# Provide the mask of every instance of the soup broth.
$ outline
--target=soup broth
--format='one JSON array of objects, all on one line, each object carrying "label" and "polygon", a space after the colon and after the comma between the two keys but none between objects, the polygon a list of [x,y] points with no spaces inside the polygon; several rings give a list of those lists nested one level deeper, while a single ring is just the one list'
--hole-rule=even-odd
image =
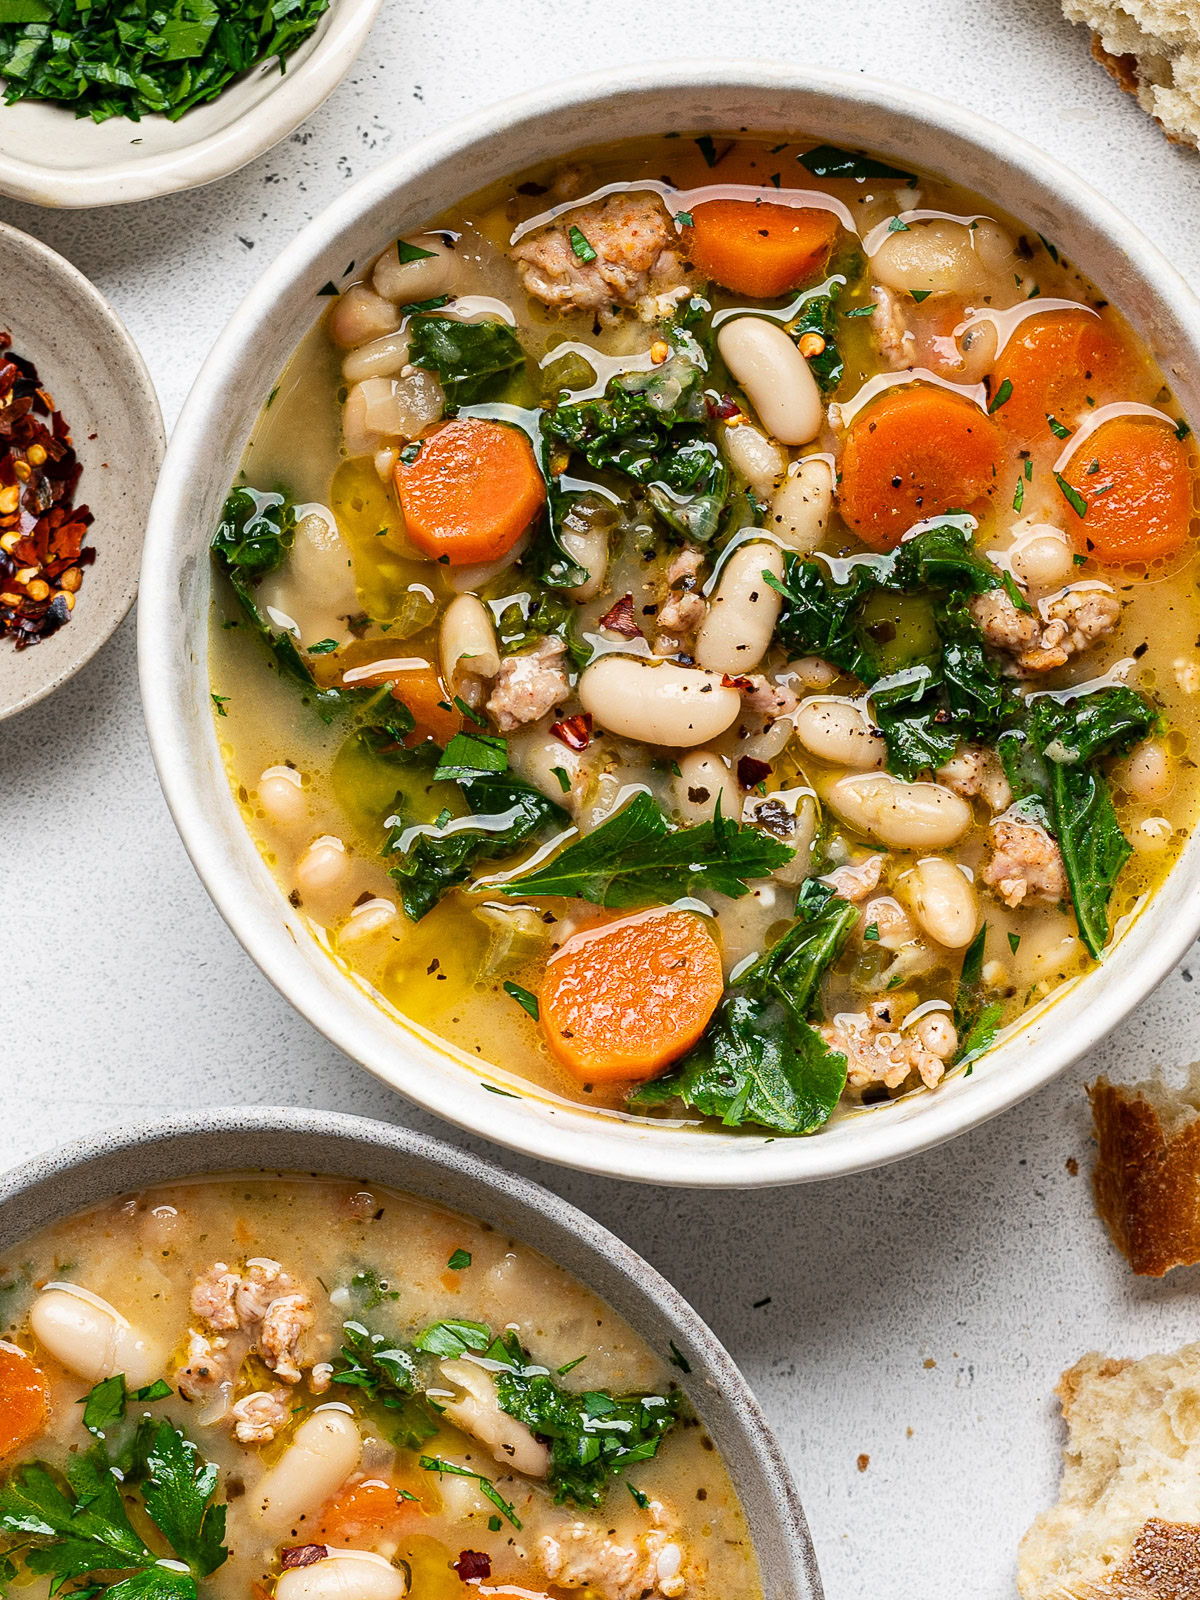
[{"label": "soup broth", "polygon": [[[400,1193],[350,1182],[253,1175],[182,1182],[126,1196],[50,1227],[0,1259],[0,1547],[23,1593],[45,1593],[47,1577],[81,1577],[167,1600],[209,1595],[306,1600],[449,1600],[474,1593],[536,1597],[761,1597],[744,1517],[719,1456],[673,1380],[678,1373],[603,1303],[552,1263],[492,1227]],[[54,1529],[91,1498],[90,1520],[71,1525],[83,1554]]]},{"label": "soup broth", "polygon": [[515,1092],[567,1097],[612,1115],[669,1116],[788,1134],[815,1132],[831,1115],[935,1087],[1093,966],[1165,877],[1196,817],[1191,713],[1200,678],[1192,438],[1160,371],[1120,314],[1053,244],[951,181],[802,140],[668,136],[585,152],[495,184],[350,273],[300,345],[258,421],[219,534],[211,654],[216,730],[247,825],[292,903],[349,979]]}]

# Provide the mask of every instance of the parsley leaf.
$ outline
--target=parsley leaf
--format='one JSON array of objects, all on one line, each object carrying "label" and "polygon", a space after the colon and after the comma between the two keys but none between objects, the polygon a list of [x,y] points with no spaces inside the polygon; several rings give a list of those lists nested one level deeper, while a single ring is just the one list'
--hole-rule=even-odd
[{"label": "parsley leaf", "polygon": [[508,767],[507,742],[501,737],[460,731],[452,736],[433,774],[435,779],[468,782],[477,777],[506,773]]},{"label": "parsley leaf", "polygon": [[361,1322],[351,1320],[342,1324],[343,1342],[338,1363],[331,1377],[331,1382],[360,1390],[365,1397],[391,1414],[397,1425],[397,1439],[407,1448],[416,1449],[437,1433],[437,1422],[422,1392],[416,1361],[408,1349],[382,1334],[373,1333]]},{"label": "parsley leaf", "polygon": [[959,1041],[955,1064],[969,1063],[990,1049],[997,1035],[1003,1013],[1003,1006],[999,1001],[986,1002],[982,974],[984,948],[988,926],[985,921],[980,927],[965,951],[954,1006],[954,1022]]},{"label": "parsley leaf", "polygon": [[815,176],[823,178],[849,178],[859,180],[872,178],[898,181],[911,184],[916,182],[915,175],[901,170],[858,152],[852,152],[829,145],[820,145],[798,156],[799,163]]},{"label": "parsley leaf", "polygon": [[419,1459],[419,1464],[424,1470],[441,1474],[447,1473],[472,1479],[478,1483],[481,1491],[499,1510],[504,1517],[519,1531],[523,1525],[516,1513],[515,1507],[501,1497],[490,1478],[451,1462],[422,1455]]},{"label": "parsley leaf", "polygon": [[448,1259],[447,1266],[449,1270],[462,1270],[470,1266],[472,1262],[472,1254],[460,1248],[456,1248]]},{"label": "parsley leaf", "polygon": [[170,1386],[161,1379],[132,1392],[127,1390],[124,1374],[116,1374],[96,1384],[80,1403],[84,1406],[83,1419],[84,1426],[97,1437],[104,1437],[106,1430],[124,1418],[128,1400],[146,1402],[166,1398],[173,1392]]},{"label": "parsley leaf", "polygon": [[537,996],[512,981],[505,981],[502,986],[504,991],[513,999],[535,1020],[540,1020],[540,1006]]},{"label": "parsley leaf", "polygon": [[166,1419],[146,1425],[142,1456],[147,1471],[142,1495],[147,1513],[168,1540],[180,1560],[185,1561],[197,1577],[208,1576],[227,1560],[228,1552],[222,1542],[225,1534],[226,1506],[213,1504],[220,1474],[216,1465],[203,1460],[196,1447]]},{"label": "parsley leaf", "polygon": [[747,880],[766,876],[792,858],[794,850],[759,829],[717,817],[694,827],[672,829],[650,795],[641,792],[591,833],[568,844],[549,863],[497,887],[507,895],[562,895],[582,898],[598,905],[621,908],[667,902],[708,890],[736,898],[748,893]]}]

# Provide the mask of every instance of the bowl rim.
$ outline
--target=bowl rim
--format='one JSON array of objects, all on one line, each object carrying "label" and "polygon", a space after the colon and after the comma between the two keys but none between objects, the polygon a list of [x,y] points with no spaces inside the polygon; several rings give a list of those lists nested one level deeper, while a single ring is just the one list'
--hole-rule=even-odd
[{"label": "bowl rim", "polygon": [[[239,869],[226,863],[219,833],[196,796],[195,760],[173,702],[168,667],[178,657],[169,604],[175,569],[172,529],[186,514],[188,482],[205,466],[205,435],[239,354],[270,315],[281,285],[303,279],[327,242],[436,163],[464,157],[479,141],[503,139],[515,124],[661,91],[776,92],[844,99],[885,126],[890,112],[920,123],[932,137],[942,132],[1010,168],[1109,238],[1157,302],[1167,305],[1194,350],[1200,351],[1200,303],[1177,271],[1121,212],[1063,164],[983,116],[926,93],[850,73],[744,60],[718,64],[688,59],[610,69],[530,91],[450,124],[362,179],[303,229],[247,295],[214,346],[185,402],[155,497],[144,555],[138,649],[150,745],[167,802],[192,861],[227,923],[271,982],[328,1039],[401,1094],[457,1125],[519,1152],[585,1171],[637,1181],[685,1187],[762,1187],[848,1175],[916,1155],[991,1118],[1050,1081],[1093,1047],[1159,983],[1200,932],[1200,894],[1195,894],[1155,931],[1154,947],[1116,981],[1099,981],[1100,967],[1080,981],[1089,987],[1087,1012],[1042,1051],[1023,1049],[1020,1034],[1002,1071],[975,1073],[967,1096],[926,1096],[919,1116],[858,1118],[854,1140],[712,1137],[712,1160],[658,1138],[653,1145],[605,1137],[603,1116],[573,1106],[539,1121],[519,1100],[497,1099],[475,1117],[459,1082],[443,1085],[419,1066],[437,1061],[438,1051],[414,1034],[397,1031],[397,1050],[386,1060],[351,1007],[316,994],[283,921],[267,940],[265,924],[256,929]],[[1178,863],[1138,923],[1159,913]],[[415,1063],[397,1082],[396,1057]]]},{"label": "bowl rim", "polygon": [[[142,412],[151,432],[146,445],[153,451],[155,469],[161,468],[168,444],[157,390],[143,355],[118,313],[93,282],[75,265],[38,238],[0,220],[0,251],[8,244],[39,262],[47,278],[47,292],[67,301],[82,302],[106,330],[126,360],[131,400]],[[82,650],[67,649],[47,678],[12,703],[0,703],[0,723],[43,701],[87,665],[111,638],[130,611],[137,595],[141,553],[140,544],[130,551],[119,585],[111,591],[111,606],[102,624]],[[68,645],[85,633],[73,634],[73,623],[56,635]],[[46,655],[48,661],[59,657],[55,650]],[[0,648],[11,649],[10,641],[2,640]],[[0,326],[3,322],[4,307],[0,303]],[[81,479],[85,503],[87,482]]]},{"label": "bowl rim", "polygon": [[[384,0],[334,0],[302,59],[280,74],[274,57],[247,72],[276,72],[278,81],[265,96],[215,132],[161,153],[70,168],[47,167],[0,150],[0,194],[43,207],[61,209],[93,208],[152,199],[215,182],[235,172],[273,148],[319,108],[354,65]],[[75,121],[70,108],[54,104],[50,108]],[[147,117],[140,126],[153,126],[155,118]],[[17,102],[21,104],[51,105],[45,102]]]},{"label": "bowl rim", "polygon": [[[679,1380],[703,1414],[705,1394],[715,1390],[760,1474],[781,1564],[786,1567],[772,1593],[802,1600],[822,1600],[823,1591],[816,1557],[798,1489],[781,1448],[751,1387],[728,1351],[689,1301],[654,1267],[608,1228],[543,1185],[425,1133],[361,1116],[295,1107],[249,1105],[185,1111],[154,1119],[123,1121],[29,1158],[0,1177],[0,1249],[8,1248],[34,1230],[120,1193],[191,1175],[201,1177],[235,1171],[292,1172],[378,1181],[476,1216],[473,1199],[458,1205],[424,1191],[441,1181],[496,1198],[516,1218],[513,1229],[528,1245],[559,1265],[560,1253],[572,1263],[564,1268],[610,1304],[612,1287],[618,1285],[635,1301],[635,1309],[613,1306],[645,1338],[637,1317],[661,1321],[692,1364]],[[305,1166],[281,1166],[257,1159],[289,1141],[305,1142]],[[412,1175],[382,1178],[368,1170],[374,1155],[397,1159]],[[730,1460],[723,1428],[712,1427],[724,1459]],[[549,1238],[535,1243],[522,1230],[527,1222]],[[84,1184],[90,1198],[71,1192],[65,1204],[54,1197]],[[192,1148],[202,1151],[200,1168],[188,1164]],[[15,1214],[16,1224],[8,1241],[6,1221]],[[239,1158],[244,1147],[255,1153],[251,1162]],[[118,1171],[131,1181],[111,1182]],[[339,1165],[344,1152],[353,1164]]]}]

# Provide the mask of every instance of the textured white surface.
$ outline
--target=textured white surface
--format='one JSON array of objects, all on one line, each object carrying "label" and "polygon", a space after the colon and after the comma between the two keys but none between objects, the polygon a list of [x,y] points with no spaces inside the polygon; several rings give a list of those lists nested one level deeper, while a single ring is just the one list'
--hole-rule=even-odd
[{"label": "textured white surface", "polygon": [[[1054,1492],[1059,1434],[1050,1391],[1060,1369],[1091,1346],[1136,1353],[1195,1337],[1199,1269],[1161,1283],[1134,1283],[1108,1246],[1087,1198],[1089,1144],[1082,1084],[1098,1070],[1129,1076],[1200,1055],[1190,957],[1095,1057],[1004,1118],[905,1166],[818,1188],[753,1195],[662,1193],[511,1162],[594,1213],[665,1271],[710,1321],[757,1388],[799,1478],[831,1600],[1010,1600],[1018,1534]],[[769,54],[892,76],[974,106],[1053,152],[1129,210],[1176,264],[1200,285],[1197,157],[1172,147],[1088,59],[1086,37],[1060,20],[1054,0],[840,0],[840,4],[613,0],[588,12],[542,0],[389,0],[356,68],[314,119],[274,152],[212,189],[110,212],[55,214],[0,201],[0,216],[62,250],[110,296],[149,359],[169,422],[223,320],[294,229],[385,155],[459,114],[562,73],[674,54]],[[120,1117],[243,1100],[335,1107],[447,1132],[391,1097],[304,1025],[258,975],[204,897],[172,829],[148,758],[137,696],[132,627],[128,622],[102,654],[55,698],[0,729],[0,819],[6,972],[2,987],[0,1162],[7,1163]]]}]

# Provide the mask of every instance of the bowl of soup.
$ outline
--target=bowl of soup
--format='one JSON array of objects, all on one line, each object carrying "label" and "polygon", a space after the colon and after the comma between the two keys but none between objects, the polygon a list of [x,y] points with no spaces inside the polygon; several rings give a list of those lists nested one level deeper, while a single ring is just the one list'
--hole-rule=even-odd
[{"label": "bowl of soup", "polygon": [[603,1228],[547,1192],[428,1138],[353,1117],[248,1107],[110,1131],[28,1164],[0,1183],[0,1556],[19,1581],[72,1578],[177,1594],[277,1594],[281,1600],[450,1600],[477,1592],[539,1596],[539,1600],[809,1596],[822,1592],[803,1516],[778,1448],[735,1365],[692,1309],[650,1268]]},{"label": "bowl of soup", "polygon": [[1195,511],[1197,302],[1129,221],[1048,159],[965,112],[892,87],[765,66],[705,71],[687,64],[542,91],[443,134],[382,169],[304,231],[241,307],[198,380],[170,450],[146,542],[140,648],[149,731],[168,801],[205,883],[247,949],[294,1004],[353,1058],[424,1106],[513,1147],[596,1171],[666,1183],[767,1184],[843,1173],[926,1147],[1014,1103],[1100,1039],[1166,972],[1197,932],[1193,710],[1200,683]]}]

